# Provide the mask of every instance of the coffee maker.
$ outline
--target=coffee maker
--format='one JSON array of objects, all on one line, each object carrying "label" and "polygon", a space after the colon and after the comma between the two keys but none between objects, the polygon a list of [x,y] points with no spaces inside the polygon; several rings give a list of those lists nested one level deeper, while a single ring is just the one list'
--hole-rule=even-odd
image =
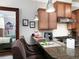
[{"label": "coffee maker", "polygon": [[53,40],[53,37],[52,39],[53,35],[52,32],[44,32],[44,38],[49,41]]}]

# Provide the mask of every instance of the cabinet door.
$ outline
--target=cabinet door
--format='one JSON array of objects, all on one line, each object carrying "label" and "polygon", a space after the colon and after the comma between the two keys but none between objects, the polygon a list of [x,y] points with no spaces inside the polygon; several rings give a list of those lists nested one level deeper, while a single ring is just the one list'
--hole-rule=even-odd
[{"label": "cabinet door", "polygon": [[56,11],[57,13],[57,17],[66,17],[71,18],[71,3],[59,2],[57,1],[55,4]]},{"label": "cabinet door", "polygon": [[64,9],[65,11],[64,7],[64,3],[58,2],[56,2],[55,5],[56,10],[57,14],[57,17],[64,17]]},{"label": "cabinet door", "polygon": [[[76,29],[76,23],[70,23],[72,24],[68,24],[68,29]],[[75,20],[76,22],[76,15],[74,14],[72,14],[72,19],[70,20]]]},{"label": "cabinet door", "polygon": [[76,28],[77,36],[79,36],[79,10],[77,10],[76,13],[76,20],[77,18],[76,23]]},{"label": "cabinet door", "polygon": [[47,14],[49,15],[48,19],[49,20],[48,23],[49,21],[48,25],[49,24],[48,28],[49,26],[49,29],[56,29],[57,27],[57,20],[56,13],[54,12]]},{"label": "cabinet door", "polygon": [[38,24],[39,29],[48,29],[48,13],[47,15],[46,10],[42,9],[38,9],[38,15],[39,19]]},{"label": "cabinet door", "polygon": [[65,6],[65,17],[70,18],[71,18],[71,12],[72,14],[71,9],[71,4],[66,3]]}]

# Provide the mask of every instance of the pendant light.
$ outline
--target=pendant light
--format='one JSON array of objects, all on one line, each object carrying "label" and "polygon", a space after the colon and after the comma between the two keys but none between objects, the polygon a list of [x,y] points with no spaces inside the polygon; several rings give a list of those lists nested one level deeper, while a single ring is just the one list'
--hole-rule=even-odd
[{"label": "pendant light", "polygon": [[47,5],[47,7],[46,12],[51,13],[49,12],[54,12],[55,10],[54,6],[53,5],[52,0],[48,0]]}]

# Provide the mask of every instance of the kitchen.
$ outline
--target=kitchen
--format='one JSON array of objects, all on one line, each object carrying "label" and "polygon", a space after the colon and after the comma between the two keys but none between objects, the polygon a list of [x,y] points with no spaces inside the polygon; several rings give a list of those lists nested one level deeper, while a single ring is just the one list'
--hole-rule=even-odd
[{"label": "kitchen", "polygon": [[[72,28],[74,28],[74,25],[73,26],[71,24],[68,24],[68,22],[64,23],[62,22],[57,20],[52,21],[50,20],[50,21],[48,21],[48,19],[46,19],[45,23],[47,23],[47,24],[40,23],[44,25],[47,25],[44,30],[41,31],[39,31],[42,32],[42,35],[44,36],[44,32],[45,34],[49,34],[49,35],[52,35],[52,40],[55,40],[56,39],[60,41],[63,41],[63,37],[64,39],[67,39],[69,33],[70,34],[71,31],[71,28],[73,31],[74,32],[74,29],[72,29]],[[21,35],[24,35],[25,37],[29,39],[29,37],[28,34],[27,34],[29,32],[31,34],[30,32],[33,32],[35,29],[32,30],[32,28],[25,27],[21,26],[22,24],[20,24],[20,37]],[[26,16],[27,14],[24,15],[24,12],[23,12],[23,17],[20,18],[23,19],[23,18],[32,18],[32,16]],[[53,22],[55,26],[48,25],[48,22]],[[35,12],[34,13],[32,11],[33,15],[35,14]],[[48,18],[53,18],[50,16]],[[77,29],[77,34],[78,34],[78,29]],[[70,18],[69,16],[65,16]],[[57,16],[54,15],[56,18]],[[64,32],[67,32],[64,34]],[[78,12],[77,10],[76,12]],[[67,30],[69,28],[69,30]],[[45,33],[46,31],[47,33]],[[61,38],[62,40],[60,40]],[[63,7],[62,10],[63,10]],[[56,14],[56,13],[53,13]],[[22,23],[22,22],[19,22]],[[26,9],[26,10],[28,10]],[[78,14],[77,15],[78,16]],[[42,28],[44,28],[42,27]],[[48,28],[48,27],[50,27]],[[53,27],[53,29],[52,28]],[[50,30],[49,29],[50,28]],[[51,33],[52,32],[52,34]],[[25,33],[27,33],[25,34]],[[13,6],[13,5],[12,5]],[[42,7],[42,6],[41,7]],[[35,7],[36,8],[36,7]],[[20,9],[21,9],[21,8]],[[60,8],[59,8],[60,9]],[[27,12],[26,12],[27,13]],[[63,13],[62,13],[63,14]],[[50,14],[51,15],[51,14]],[[61,16],[61,15],[60,15]],[[78,18],[77,18],[78,19]],[[22,21],[22,20],[21,21]],[[38,20],[39,21],[39,20]],[[37,22],[37,21],[36,21]],[[47,21],[48,21],[48,22]],[[56,22],[57,21],[57,22]],[[57,22],[58,22],[58,23]],[[78,25],[78,24],[77,24]],[[69,27],[68,27],[69,26]],[[78,27],[78,26],[77,26]],[[68,27],[68,28],[67,28]],[[22,29],[21,29],[22,28]],[[58,28],[58,29],[57,29]],[[51,29],[52,29],[52,30]],[[55,29],[56,29],[56,30]],[[27,36],[26,36],[27,35]],[[77,37],[76,37],[77,38]]]},{"label": "kitchen", "polygon": [[47,31],[48,33],[46,34],[50,35],[53,40],[55,40],[52,38],[56,38],[61,39],[62,42],[65,38],[65,41],[69,36],[69,35],[73,37],[75,40],[76,38],[76,30],[75,32],[76,28],[76,16],[75,18],[73,13],[72,15],[71,6],[72,6],[71,3],[59,2],[58,1],[53,4],[56,6],[55,9],[56,11],[55,12],[47,13],[46,14],[46,10],[42,8],[39,8],[38,11],[38,19],[39,17],[38,24],[38,28],[41,33],[42,31],[44,38]]},{"label": "kitchen", "polygon": [[[59,54],[61,54],[62,56],[58,55],[60,57],[57,57],[57,55],[55,55],[57,53],[60,53],[59,52],[60,50],[59,50],[60,46],[59,48],[55,48],[56,49],[54,50],[51,50],[53,49],[55,49],[50,47],[55,47],[54,44],[57,45],[54,43],[50,42],[50,41],[59,41],[65,43],[61,45],[63,45],[66,44],[67,46],[68,47],[67,50],[65,47],[63,50],[61,49],[62,52],[64,49],[64,53],[66,55],[67,54],[68,55],[67,51],[68,52],[71,51],[69,54],[70,56],[71,54],[74,55],[78,53],[75,53],[74,49],[72,49],[76,47],[74,46],[78,46],[78,44],[75,45],[75,39],[77,43],[79,41],[77,41],[78,39],[77,38],[78,32],[75,31],[79,28],[77,27],[76,27],[78,23],[77,22],[76,16],[77,18],[77,16],[75,12],[76,12],[76,10],[72,12],[71,8],[72,9],[71,5],[72,7],[72,4],[70,3],[60,2],[58,1],[54,3],[55,9],[56,11],[55,12],[47,13],[46,14],[46,10],[42,8],[39,8],[38,11],[38,19],[39,17],[38,24],[38,29],[41,30],[39,31],[43,33],[44,38],[48,41],[49,41],[49,42],[47,42],[47,44],[47,46],[46,45],[45,46],[46,42],[42,43],[40,43],[44,46],[42,47],[49,47],[49,48],[45,48],[45,49],[52,57],[53,54],[52,55],[51,51],[55,51],[54,53],[55,53],[54,55],[54,56],[58,58],[61,59],[70,59],[68,58],[73,59],[75,59],[75,57],[73,57],[63,56],[63,53],[63,52]],[[68,43],[68,40],[72,40],[70,41]],[[68,48],[72,48],[69,50]],[[55,50],[59,51],[58,52],[55,52],[57,51]],[[55,42],[57,43],[59,42]],[[52,46],[50,46],[51,44]],[[63,58],[64,57],[66,58]]]}]

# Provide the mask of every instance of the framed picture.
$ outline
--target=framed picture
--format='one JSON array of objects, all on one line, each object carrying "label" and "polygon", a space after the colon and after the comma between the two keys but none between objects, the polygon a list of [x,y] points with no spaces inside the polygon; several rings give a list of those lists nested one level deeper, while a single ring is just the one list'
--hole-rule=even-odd
[{"label": "framed picture", "polygon": [[22,24],[24,26],[28,26],[28,19],[23,19]]},{"label": "framed picture", "polygon": [[35,21],[30,21],[30,28],[35,28]]}]

